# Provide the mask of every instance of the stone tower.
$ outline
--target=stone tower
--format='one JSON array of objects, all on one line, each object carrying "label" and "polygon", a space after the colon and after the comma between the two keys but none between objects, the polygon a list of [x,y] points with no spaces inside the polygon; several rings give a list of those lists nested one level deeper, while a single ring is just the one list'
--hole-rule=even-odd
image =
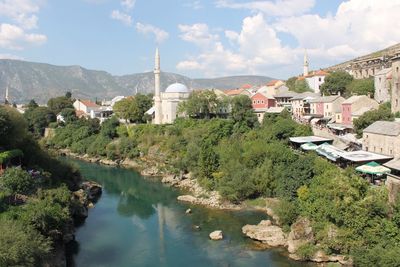
[{"label": "stone tower", "polygon": [[392,59],[392,71],[391,98],[391,103],[392,111],[393,113],[398,112],[400,111],[400,54],[399,54],[393,58]]},{"label": "stone tower", "polygon": [[162,107],[161,102],[160,83],[160,72],[161,74],[160,65],[160,56],[158,48],[156,49],[155,60],[155,67],[154,71],[155,79],[155,90],[154,99],[155,113],[154,124],[161,124],[162,120]]},{"label": "stone tower", "polygon": [[6,103],[4,104],[9,104],[10,103],[9,100],[9,88],[7,85],[6,89],[4,102]]},{"label": "stone tower", "polygon": [[307,54],[307,53],[305,50],[304,56],[303,71],[303,76],[307,76],[309,73],[309,64]]}]

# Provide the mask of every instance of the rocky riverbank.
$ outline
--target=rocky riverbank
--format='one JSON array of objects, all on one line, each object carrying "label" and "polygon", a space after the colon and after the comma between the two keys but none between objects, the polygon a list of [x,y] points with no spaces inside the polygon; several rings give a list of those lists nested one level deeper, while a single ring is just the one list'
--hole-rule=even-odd
[{"label": "rocky riverbank", "polygon": [[[279,225],[279,217],[273,212],[273,207],[279,201],[278,199],[265,199],[265,206],[251,207],[266,212],[273,220],[263,220],[257,225],[245,225],[242,229],[243,234],[254,240],[258,241],[264,244],[266,248],[283,247],[287,248],[291,259],[303,261],[312,261],[324,265],[327,263],[334,263],[344,266],[352,266],[352,260],[346,256],[342,255],[326,255],[320,248],[311,254],[306,256],[298,254],[299,248],[305,245],[314,243],[314,239],[311,224],[306,218],[301,218],[295,223],[292,226],[289,233],[285,233]],[[60,154],[80,159],[89,162],[102,164],[112,166],[118,166],[135,169],[140,172],[142,176],[149,177],[160,177],[162,182],[172,187],[180,188],[188,192],[189,194],[178,196],[178,201],[186,202],[196,205],[201,205],[216,209],[237,210],[249,208],[245,203],[238,204],[234,204],[224,200],[217,191],[209,191],[200,186],[197,179],[193,178],[191,173],[172,174],[165,170],[165,165],[150,158],[140,158],[136,160],[124,159],[126,160],[111,160],[72,153],[68,150],[59,150]],[[318,243],[315,247],[318,248]]]},{"label": "rocky riverbank", "polygon": [[53,239],[55,240],[54,244],[54,248],[50,256],[43,265],[46,267],[63,267],[67,266],[66,249],[70,242],[74,242],[75,238],[75,226],[78,225],[87,218],[88,214],[88,209],[93,208],[95,203],[101,195],[102,191],[102,187],[97,183],[90,181],[86,181],[81,183],[79,190],[72,192],[71,198],[75,204],[71,211],[71,218],[69,222],[66,226],[62,233],[54,233]]},{"label": "rocky riverbank", "polygon": [[[246,225],[242,228],[242,232],[247,236],[254,240],[261,242],[269,247],[283,247],[287,248],[290,258],[296,260],[307,260],[323,264],[328,263],[336,263],[343,266],[352,266],[353,264],[352,259],[347,256],[341,255],[328,255],[321,249],[320,249],[318,244],[315,244],[315,240],[311,223],[307,218],[300,218],[292,225],[289,233],[285,233],[281,227],[272,224],[271,220],[263,220],[257,225]],[[307,251],[304,250],[305,247],[312,248]]]}]

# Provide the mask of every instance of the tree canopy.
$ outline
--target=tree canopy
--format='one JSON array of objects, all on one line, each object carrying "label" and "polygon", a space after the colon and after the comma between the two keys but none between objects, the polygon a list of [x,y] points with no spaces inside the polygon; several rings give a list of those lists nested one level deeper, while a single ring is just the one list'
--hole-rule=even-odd
[{"label": "tree canopy", "polygon": [[195,91],[190,94],[189,98],[185,101],[180,103],[178,108],[178,112],[184,113],[190,117],[194,118],[207,119],[218,116],[222,112],[220,111],[226,110],[228,105],[227,102],[222,99],[218,98],[214,91],[208,90],[202,91]]},{"label": "tree canopy", "polygon": [[348,84],[346,90],[347,91],[346,95],[368,95],[373,98],[375,89],[374,86],[374,82],[373,78],[369,78],[367,79],[355,79]]},{"label": "tree canopy", "polygon": [[390,103],[384,103],[379,106],[378,110],[371,110],[364,113],[363,115],[356,119],[353,122],[355,130],[358,136],[361,137],[364,129],[373,123],[380,120],[387,121],[392,121],[394,120],[394,116],[391,111]]},{"label": "tree canopy", "polygon": [[148,118],[144,113],[151,108],[153,104],[153,101],[151,95],[136,94],[135,97],[127,98],[121,100],[116,103],[113,108],[115,113],[118,117],[127,121],[141,123],[146,122]]},{"label": "tree canopy", "polygon": [[348,73],[344,71],[336,71],[331,73],[326,76],[324,82],[321,86],[321,92],[326,95],[336,95],[340,93],[343,95],[345,92],[348,85],[353,81],[353,77]]}]

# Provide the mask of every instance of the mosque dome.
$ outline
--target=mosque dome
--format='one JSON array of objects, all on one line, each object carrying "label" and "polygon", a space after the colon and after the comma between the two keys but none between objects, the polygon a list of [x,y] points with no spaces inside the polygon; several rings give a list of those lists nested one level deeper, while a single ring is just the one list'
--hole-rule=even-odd
[{"label": "mosque dome", "polygon": [[175,83],[170,85],[169,85],[165,91],[165,93],[188,93],[190,92],[188,88],[183,84],[179,83]]}]

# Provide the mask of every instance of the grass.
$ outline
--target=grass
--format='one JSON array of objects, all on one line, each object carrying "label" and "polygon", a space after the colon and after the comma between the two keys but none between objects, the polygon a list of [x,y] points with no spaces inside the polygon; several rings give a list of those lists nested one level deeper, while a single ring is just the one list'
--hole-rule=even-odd
[{"label": "grass", "polygon": [[264,207],[266,206],[266,202],[264,198],[258,198],[254,199],[250,199],[245,201],[245,203],[247,206],[256,207]]}]

